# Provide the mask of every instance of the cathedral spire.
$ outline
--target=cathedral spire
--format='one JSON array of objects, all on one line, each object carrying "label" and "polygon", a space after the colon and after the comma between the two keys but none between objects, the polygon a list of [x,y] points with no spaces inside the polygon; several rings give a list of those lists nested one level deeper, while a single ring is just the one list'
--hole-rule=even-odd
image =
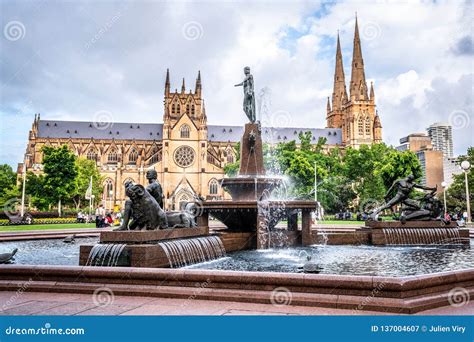
[{"label": "cathedral spire", "polygon": [[364,66],[362,54],[361,43],[359,33],[357,16],[356,14],[355,27],[354,39],[353,46],[353,50],[352,69],[350,87],[350,94],[351,100],[358,100],[363,99],[368,100],[367,87],[365,77]]},{"label": "cathedral spire", "polygon": [[195,92],[200,98],[201,94],[202,87],[201,80],[201,76],[200,71],[198,71],[198,75],[196,81]]},{"label": "cathedral spire", "polygon": [[182,86],[181,91],[184,95],[185,91],[185,78],[183,78],[182,82]]},{"label": "cathedral spire", "polygon": [[370,99],[371,103],[375,103],[375,95],[374,91],[373,82],[371,82],[370,91]]},{"label": "cathedral spire", "polygon": [[332,106],[333,110],[337,110],[342,109],[343,97],[347,97],[345,82],[345,78],[343,66],[343,62],[341,49],[339,35],[338,31],[337,39],[336,58],[334,78],[334,82],[332,98]]},{"label": "cathedral spire", "polygon": [[167,68],[165,84],[165,96],[168,96],[170,92],[170,82],[169,69]]}]

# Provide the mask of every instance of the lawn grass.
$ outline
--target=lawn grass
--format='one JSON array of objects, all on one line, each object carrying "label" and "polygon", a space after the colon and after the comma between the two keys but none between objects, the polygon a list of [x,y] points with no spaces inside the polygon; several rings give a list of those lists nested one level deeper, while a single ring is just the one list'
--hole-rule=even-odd
[{"label": "lawn grass", "polygon": [[359,224],[360,225],[364,225],[365,223],[364,221],[348,220],[320,220],[316,222],[318,225],[329,224],[351,225],[355,225]]},{"label": "lawn grass", "polygon": [[40,230],[44,230],[67,229],[86,229],[95,228],[95,223],[88,224],[70,223],[65,223],[63,224],[42,224],[22,225],[18,225],[4,226],[0,227],[0,232],[12,232],[19,231]]}]

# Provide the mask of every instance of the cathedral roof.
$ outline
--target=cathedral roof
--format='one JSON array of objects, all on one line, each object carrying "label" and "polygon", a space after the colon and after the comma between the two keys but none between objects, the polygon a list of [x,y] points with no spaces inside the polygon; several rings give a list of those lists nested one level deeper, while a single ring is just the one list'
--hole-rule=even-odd
[{"label": "cathedral roof", "polygon": [[[268,143],[288,142],[293,140],[297,143],[300,143],[299,137],[299,133],[303,132],[311,131],[313,138],[312,142],[317,143],[320,138],[326,138],[329,145],[335,145],[342,144],[342,134],[341,129],[335,128],[306,128],[284,127],[275,128],[269,127],[262,127],[262,136],[263,142]],[[239,126],[209,125],[208,128],[208,137],[209,141],[222,142],[236,142],[240,141],[244,131],[243,127]]]},{"label": "cathedral roof", "polygon": [[73,121],[39,120],[37,136],[43,138],[77,138],[88,139],[92,138],[97,139],[111,139],[148,140],[161,140],[162,136],[163,124],[137,123],[127,123],[105,122],[101,123],[97,122]]},{"label": "cathedral roof", "polygon": [[[39,120],[37,136],[41,138],[63,138],[96,139],[137,140],[162,140],[163,124],[139,123],[106,123],[108,122],[101,123],[82,121]],[[292,128],[282,127],[278,128],[262,127],[262,137],[264,142],[271,143],[288,142],[294,140],[299,143],[299,133],[303,132],[311,131],[313,138],[313,143],[317,143],[318,139],[322,137],[326,138],[329,145],[337,145],[342,143],[341,129],[335,128]],[[208,140],[214,142],[236,142],[240,141],[244,130],[242,126],[208,125]]]}]

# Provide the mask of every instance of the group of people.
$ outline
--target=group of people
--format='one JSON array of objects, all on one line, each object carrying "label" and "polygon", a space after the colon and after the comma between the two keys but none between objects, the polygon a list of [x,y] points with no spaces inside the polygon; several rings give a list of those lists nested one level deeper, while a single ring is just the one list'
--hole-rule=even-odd
[{"label": "group of people", "polygon": [[114,226],[116,222],[121,223],[121,221],[122,215],[120,211],[116,212],[112,212],[106,211],[106,210],[103,205],[104,204],[100,204],[96,210],[95,213],[95,219],[96,227],[99,228],[109,227]]},{"label": "group of people", "polygon": [[445,215],[445,220],[450,221],[456,221],[460,226],[464,226],[468,218],[468,214],[467,211],[462,212],[459,210],[451,213],[446,212]]}]

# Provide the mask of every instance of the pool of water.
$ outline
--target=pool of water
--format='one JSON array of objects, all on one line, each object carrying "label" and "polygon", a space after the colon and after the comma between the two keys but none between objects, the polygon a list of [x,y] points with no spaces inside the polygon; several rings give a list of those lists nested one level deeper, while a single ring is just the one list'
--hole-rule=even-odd
[{"label": "pool of water", "polygon": [[[226,257],[212,261],[193,265],[186,267],[192,269],[206,269],[248,271],[287,272],[292,273],[301,272],[301,268],[310,255],[311,261],[320,265],[322,274],[367,275],[396,276],[415,275],[470,268],[474,268],[474,243],[471,239],[471,248],[453,247],[432,247],[346,246],[324,246],[320,245],[280,249],[256,250],[228,253]],[[0,253],[10,252],[14,248],[18,248],[15,264],[48,265],[78,265],[79,259],[79,245],[84,244],[94,244],[98,242],[98,238],[78,238],[74,244],[67,244],[59,239],[0,242]]]},{"label": "pool of water", "polygon": [[18,251],[15,256],[15,264],[49,265],[79,265],[79,246],[82,244],[96,244],[98,241],[98,237],[93,237],[89,238],[76,238],[75,243],[70,244],[64,243],[62,239],[54,239],[32,240],[18,241],[0,242],[0,253],[11,252],[14,248],[18,248]]},{"label": "pool of water", "polygon": [[244,251],[229,253],[227,257],[204,263],[187,266],[192,269],[211,269],[245,271],[287,272],[292,273],[301,272],[301,268],[307,261],[307,257],[311,255],[311,261],[321,266],[321,274],[360,275],[398,276],[417,275],[470,268],[474,268],[474,245],[471,240],[471,248],[455,247],[423,247],[351,246],[345,245],[341,246],[322,246],[318,245],[307,247],[294,248]]}]

